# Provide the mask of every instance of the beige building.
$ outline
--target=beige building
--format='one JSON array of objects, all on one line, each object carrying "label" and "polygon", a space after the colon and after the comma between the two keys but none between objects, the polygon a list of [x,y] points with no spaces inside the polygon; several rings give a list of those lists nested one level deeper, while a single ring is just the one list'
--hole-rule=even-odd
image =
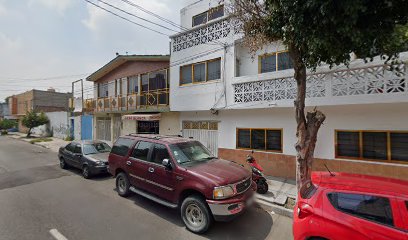
[{"label": "beige building", "polygon": [[176,135],[180,135],[180,127],[179,114],[176,112],[170,112],[169,103],[169,55],[120,55],[89,76],[86,80],[94,82],[94,98],[85,100],[85,111],[92,113],[94,116],[94,125],[93,138],[113,142],[120,136],[133,133]]}]

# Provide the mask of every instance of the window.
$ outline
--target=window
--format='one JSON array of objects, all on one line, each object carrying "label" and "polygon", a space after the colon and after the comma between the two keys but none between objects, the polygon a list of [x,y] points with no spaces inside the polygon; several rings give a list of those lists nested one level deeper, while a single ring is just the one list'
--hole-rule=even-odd
[{"label": "window", "polygon": [[67,151],[74,152],[74,144],[71,143],[69,144],[65,147]]},{"label": "window", "polygon": [[132,157],[137,159],[147,161],[148,157],[149,150],[153,143],[141,141],[139,141],[134,149],[132,153]]},{"label": "window", "polygon": [[276,52],[278,53],[267,54],[260,56],[259,57],[259,73],[273,72],[282,70],[291,69],[293,68],[293,64],[292,60],[291,60],[288,52]]},{"label": "window", "polygon": [[121,156],[125,156],[128,154],[130,147],[134,144],[134,140],[129,139],[125,138],[119,138],[114,144],[112,148],[111,153],[114,154]]},{"label": "window", "polygon": [[264,150],[269,151],[273,151],[282,152],[282,129],[237,129],[237,145],[236,143],[237,148],[246,149]]},{"label": "window", "polygon": [[[98,154],[99,153],[109,152],[111,151],[111,147],[107,144],[103,142],[99,142],[99,143],[88,144],[84,144],[83,147],[83,154],[86,155]],[[127,155],[127,150],[126,153]]]},{"label": "window", "polygon": [[263,73],[268,72],[272,72],[276,71],[276,56],[275,54],[273,55],[269,55],[261,57],[261,71],[259,72]]},{"label": "window", "polygon": [[219,18],[224,16],[224,5],[219,5],[219,6],[209,9],[208,14],[208,21],[210,21],[214,19]]},{"label": "window", "polygon": [[143,92],[147,92],[149,89],[149,78],[148,74],[142,74],[141,77],[141,91]]},{"label": "window", "polygon": [[335,150],[336,152],[336,157],[361,159],[376,160],[383,160],[404,161],[408,162],[408,132],[380,131],[363,131],[355,130],[351,131],[347,130],[335,130],[336,142]]},{"label": "window", "polygon": [[388,198],[368,195],[345,193],[329,193],[328,196],[329,200],[335,209],[345,213],[351,215],[371,221],[390,226],[393,226],[393,217],[390,202]]},{"label": "window", "polygon": [[362,133],[363,137],[363,158],[370,159],[375,159],[386,160],[387,158],[387,133],[383,132],[364,132]]},{"label": "window", "polygon": [[100,98],[107,97],[109,96],[109,92],[108,90],[109,86],[108,83],[99,83],[98,86],[98,97]]},{"label": "window", "polygon": [[160,71],[149,73],[149,88],[148,86],[149,91],[159,90],[167,88],[166,87],[166,82],[167,78],[166,71],[164,70],[162,71]]},{"label": "window", "polygon": [[195,82],[205,82],[206,78],[205,63],[201,63],[197,64],[195,64],[193,65],[193,69],[194,77],[193,78]]},{"label": "window", "polygon": [[180,68],[180,85],[184,85],[193,83],[204,83],[202,82],[217,80],[221,78],[221,57],[216,59],[208,60],[203,62],[182,66]]},{"label": "window", "polygon": [[151,156],[152,162],[162,165],[163,159],[170,159],[168,151],[166,147],[167,146],[165,146],[161,144],[155,144],[152,154],[152,158]]},{"label": "window", "polygon": [[181,69],[181,74],[180,85],[188,84],[192,83],[192,65],[188,65],[186,66],[182,66]]},{"label": "window", "polygon": [[208,81],[212,80],[216,80],[221,78],[221,59],[215,59],[217,60],[210,61],[208,62],[207,67],[207,79]]},{"label": "window", "polygon": [[337,155],[339,156],[358,157],[360,156],[359,143],[359,132],[337,132]]},{"label": "window", "polygon": [[392,132],[390,133],[391,155],[391,159],[393,160],[397,160],[408,161],[408,133],[402,133]]},{"label": "window", "polygon": [[129,77],[129,81],[128,92],[129,94],[138,93],[138,76],[131,76],[133,77]]},{"label": "window", "polygon": [[207,12],[206,12],[199,14],[195,16],[193,16],[192,23],[192,27],[199,25],[204,24],[207,22]]},{"label": "window", "polygon": [[82,153],[81,149],[81,145],[75,145],[73,153],[77,154],[81,154]]},{"label": "window", "polygon": [[193,15],[192,22],[192,27],[203,24],[207,23],[207,21],[210,21],[224,16],[224,5],[219,5],[219,6],[212,8],[211,8],[207,11],[194,16]]}]

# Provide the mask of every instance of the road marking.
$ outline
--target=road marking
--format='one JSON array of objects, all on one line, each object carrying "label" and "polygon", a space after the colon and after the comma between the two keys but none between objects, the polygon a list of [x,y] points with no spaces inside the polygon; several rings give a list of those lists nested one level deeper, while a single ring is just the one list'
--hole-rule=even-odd
[{"label": "road marking", "polygon": [[50,233],[55,239],[60,240],[69,240],[64,236],[56,229],[52,229],[49,231]]}]

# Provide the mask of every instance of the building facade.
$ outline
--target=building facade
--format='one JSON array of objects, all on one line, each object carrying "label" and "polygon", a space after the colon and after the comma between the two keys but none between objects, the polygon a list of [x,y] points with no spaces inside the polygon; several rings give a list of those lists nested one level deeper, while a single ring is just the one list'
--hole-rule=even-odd
[{"label": "building facade", "polygon": [[33,89],[29,91],[16,95],[11,96],[8,98],[10,113],[13,118],[18,120],[18,127],[20,132],[25,132],[29,130],[23,126],[21,122],[22,117],[29,111],[46,112],[68,112],[68,106],[71,93],[63,93],[57,92],[53,89],[49,89],[48,91],[38,90]]},{"label": "building facade", "polygon": [[[183,136],[200,140],[215,154],[222,158],[244,163],[247,155],[251,150],[255,151],[254,156],[264,168],[266,174],[280,177],[295,178],[296,165],[295,158],[296,127],[294,107],[293,103],[296,95],[296,83],[293,77],[294,71],[285,46],[278,42],[272,43],[252,55],[242,43],[242,35],[239,31],[239,22],[227,16],[227,1],[204,0],[192,3],[180,11],[182,26],[187,30],[171,37],[170,81],[170,94],[171,110],[180,112],[180,124]],[[325,170],[324,163],[333,171],[359,173],[408,179],[408,95],[407,68],[408,52],[400,53],[401,64],[394,66],[394,72],[378,58],[368,64],[359,59],[354,59],[349,66],[320,67],[314,72],[308,71],[308,80],[306,104],[309,111],[317,107],[326,114],[327,119],[319,131],[313,168],[317,170]]]},{"label": "building facade", "polygon": [[179,117],[178,113],[170,112],[169,103],[169,55],[119,55],[86,79],[94,82],[94,94],[95,98],[86,100],[84,112],[91,112],[94,116],[94,125],[93,138],[110,142],[114,142],[119,136],[132,133],[136,133],[176,135],[180,135],[179,121]]}]

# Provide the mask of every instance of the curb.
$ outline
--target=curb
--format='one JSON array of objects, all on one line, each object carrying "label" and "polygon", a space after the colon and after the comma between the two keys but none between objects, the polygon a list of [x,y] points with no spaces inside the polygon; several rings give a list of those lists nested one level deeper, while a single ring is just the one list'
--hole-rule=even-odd
[{"label": "curb", "polygon": [[10,138],[24,142],[28,143],[29,144],[38,146],[48,149],[50,149],[48,146],[36,143],[31,143],[30,141],[26,141],[22,139],[18,138],[13,138],[15,137],[7,136]]},{"label": "curb", "polygon": [[288,209],[284,207],[277,205],[269,203],[268,202],[258,198],[256,198],[256,202],[262,207],[267,210],[275,212],[277,214],[285,216],[291,218],[293,218],[293,211],[292,209]]}]

